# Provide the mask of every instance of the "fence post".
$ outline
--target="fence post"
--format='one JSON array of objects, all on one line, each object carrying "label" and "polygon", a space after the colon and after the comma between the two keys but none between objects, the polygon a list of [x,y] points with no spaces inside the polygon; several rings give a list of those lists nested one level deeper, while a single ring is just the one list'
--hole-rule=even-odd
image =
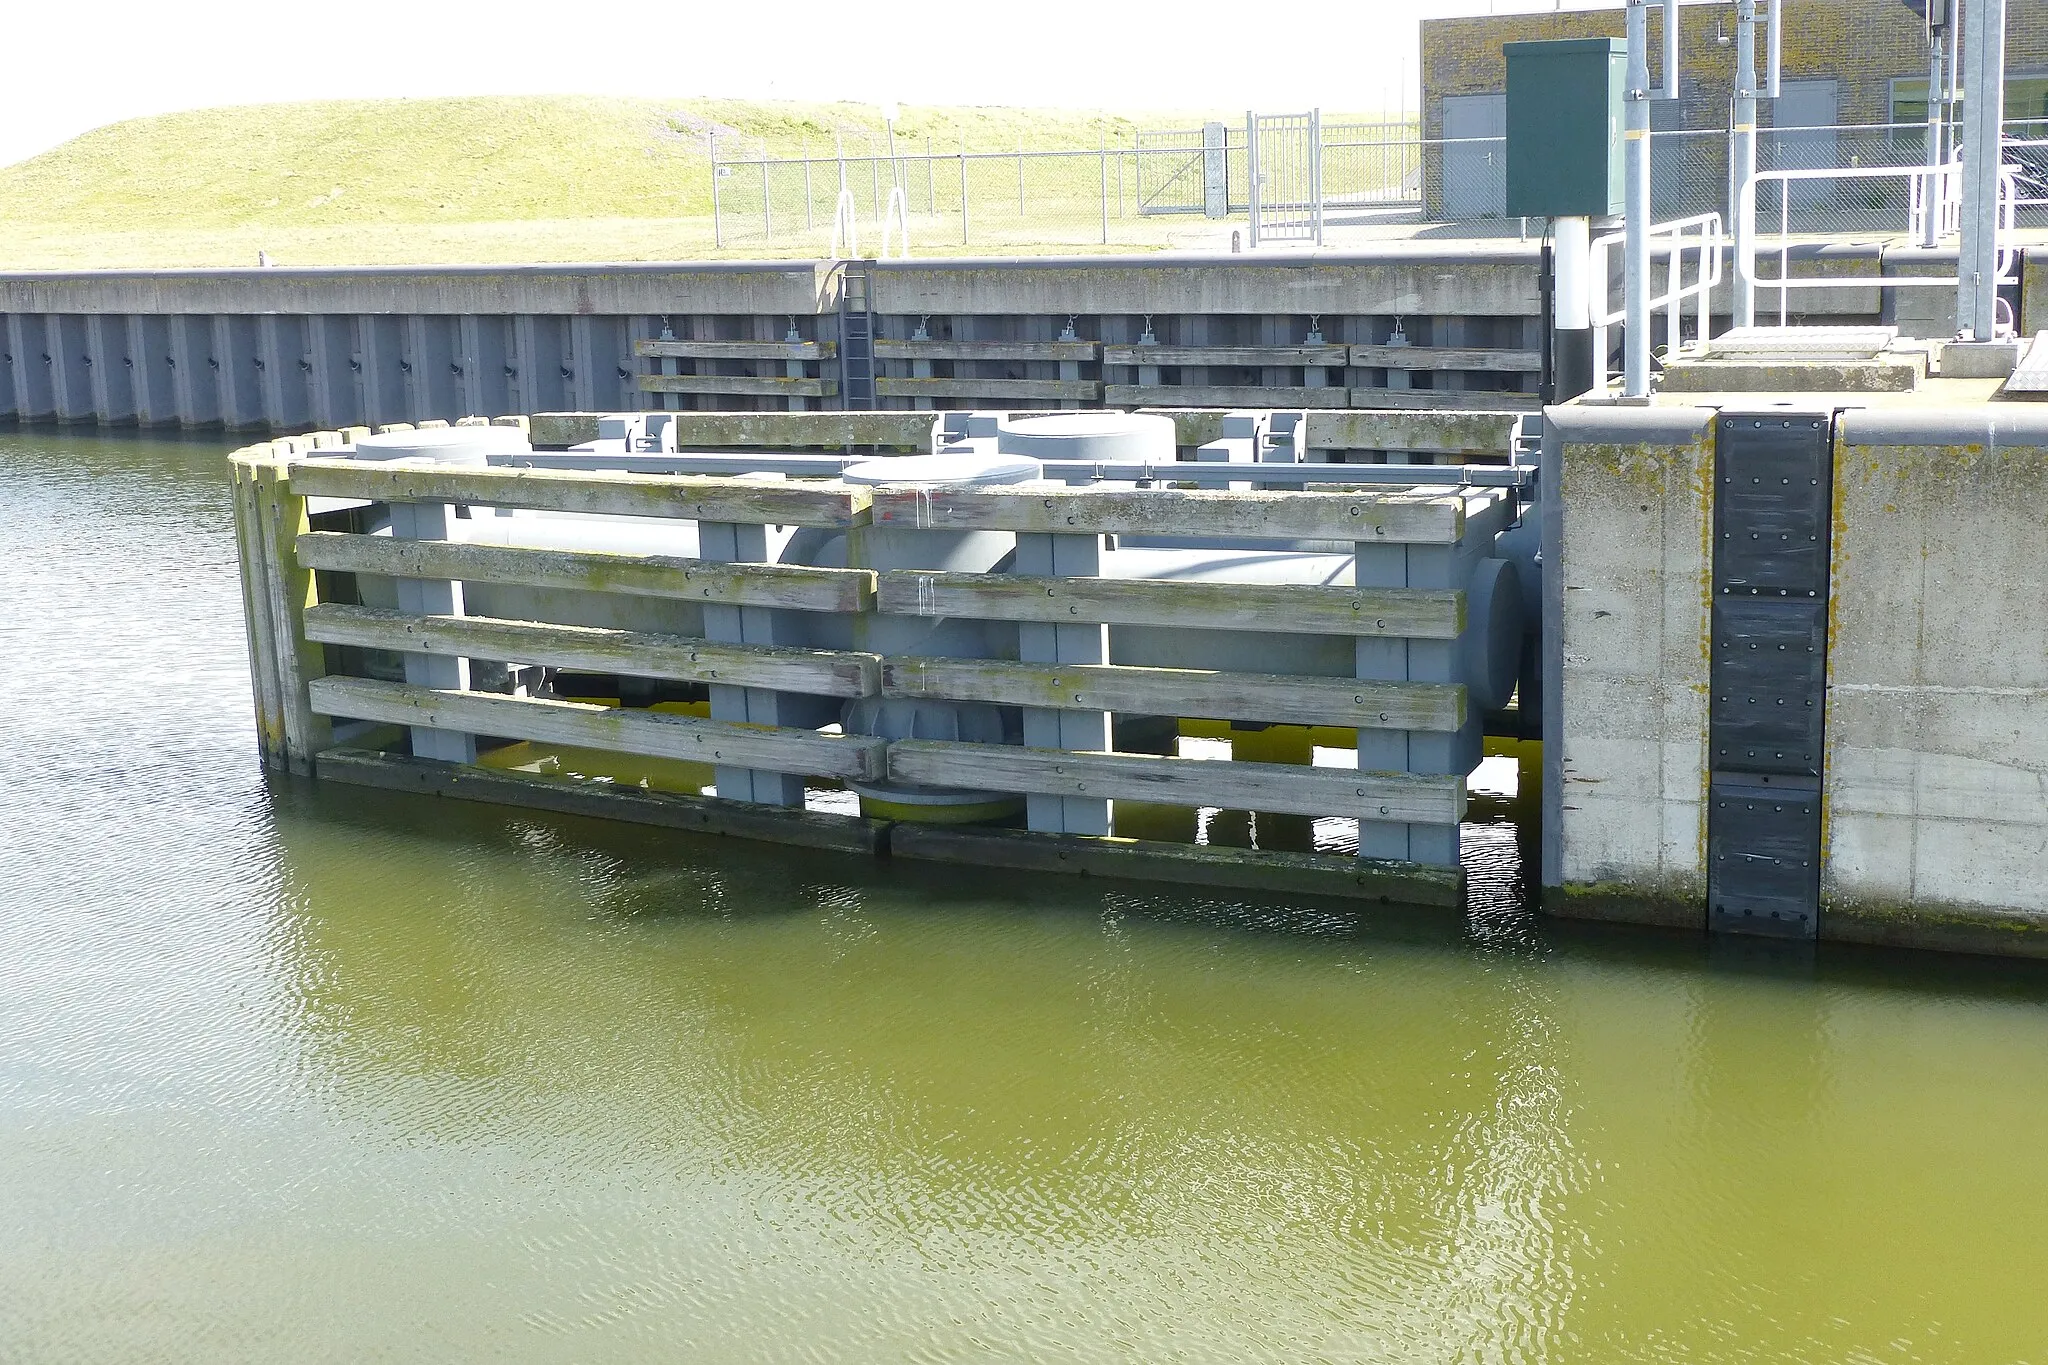
[{"label": "fence post", "polygon": [[1017,157],[1018,194],[1018,215],[1021,221],[1026,215],[1025,196],[1025,170],[1023,149],[1020,142]]},{"label": "fence post", "polygon": [[768,161],[764,157],[760,163],[763,203],[764,241],[772,241],[772,233],[770,181]]},{"label": "fence post", "polygon": [[928,133],[926,158],[927,166],[927,213],[936,215],[935,186],[935,172],[932,139]]},{"label": "fence post", "polygon": [[803,167],[805,206],[805,222],[807,232],[814,229],[814,215],[812,196],[811,164],[806,144]]},{"label": "fence post", "polygon": [[716,133],[712,132],[709,138],[711,161],[712,194],[714,213],[714,248],[723,248],[720,190],[719,186],[720,170],[716,152]]},{"label": "fence post", "polygon": [[1255,249],[1259,244],[1261,192],[1256,113],[1248,111],[1246,116],[1247,148],[1248,217],[1248,245]]},{"label": "fence post", "polygon": [[1108,153],[1106,146],[1100,154],[1101,235],[1102,243],[1106,245],[1109,241],[1108,159]]},{"label": "fence post", "polygon": [[969,219],[968,168],[967,155],[963,139],[963,148],[959,157],[960,195],[960,208],[962,236],[961,241],[963,246],[969,245]]}]

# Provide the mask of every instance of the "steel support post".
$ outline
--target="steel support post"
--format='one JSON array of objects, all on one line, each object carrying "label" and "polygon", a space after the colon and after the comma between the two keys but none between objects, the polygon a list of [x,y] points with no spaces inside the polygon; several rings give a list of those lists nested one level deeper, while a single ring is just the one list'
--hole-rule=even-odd
[{"label": "steel support post", "polygon": [[2006,0],[1972,0],[1966,19],[1963,130],[1963,195],[1957,319],[1960,337],[1987,342],[1995,338],[1998,210],[2004,74]]},{"label": "steel support post", "polygon": [[1755,324],[1755,288],[1749,273],[1754,269],[1756,208],[1753,195],[1756,166],[1757,72],[1755,58],[1756,0],[1736,0],[1736,71],[1730,155],[1731,187],[1730,218],[1734,235],[1733,326],[1746,328]]},{"label": "steel support post", "polygon": [[1625,101],[1625,273],[1626,329],[1623,395],[1628,398],[1647,398],[1650,390],[1649,250],[1651,166],[1650,161],[1650,84],[1647,60],[1647,0],[1629,0],[1626,13],[1628,44]]}]

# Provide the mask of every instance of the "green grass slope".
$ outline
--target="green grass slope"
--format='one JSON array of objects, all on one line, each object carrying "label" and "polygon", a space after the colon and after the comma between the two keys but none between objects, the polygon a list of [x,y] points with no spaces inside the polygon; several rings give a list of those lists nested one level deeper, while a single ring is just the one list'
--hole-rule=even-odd
[{"label": "green grass slope", "polygon": [[[577,95],[319,102],[203,109],[117,123],[0,170],[0,271],[251,266],[262,252],[280,266],[672,260],[818,255],[829,240],[832,171],[819,169],[817,231],[800,240],[789,233],[804,204],[801,178],[769,241],[752,173],[730,182],[723,242],[713,234],[710,155],[714,138],[722,158],[882,155],[888,146],[879,110],[871,105],[701,99],[662,100]],[[918,225],[920,251],[1145,249],[1201,243],[1216,227],[1202,219],[1140,217],[1118,166],[1112,243],[1101,243],[1098,170],[1092,159],[1035,165],[1031,212],[1014,214],[1010,162],[984,162],[976,170],[973,247],[961,245],[953,222]],[[993,153],[1130,147],[1135,128],[1196,128],[1201,115],[993,107],[904,107],[895,126],[898,152]],[[938,199],[939,182],[958,183],[942,171],[923,187]]]},{"label": "green grass slope", "polygon": [[[0,224],[181,229],[403,223],[472,223],[584,218],[679,218],[710,213],[709,147],[715,133],[723,155],[831,155],[837,138],[854,155],[884,145],[881,117],[872,106],[712,100],[665,101],[569,96],[315,102],[207,109],[127,121],[101,128],[0,172]],[[905,108],[896,124],[900,150],[958,150],[964,137],[971,150],[1128,145],[1133,123],[1110,115],[1057,110]]]}]

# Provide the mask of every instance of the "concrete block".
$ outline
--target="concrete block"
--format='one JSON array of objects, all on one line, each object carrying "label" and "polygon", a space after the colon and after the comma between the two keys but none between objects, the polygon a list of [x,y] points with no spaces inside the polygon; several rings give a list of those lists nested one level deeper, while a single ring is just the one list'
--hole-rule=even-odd
[{"label": "concrete block", "polygon": [[2017,340],[1949,342],[1940,351],[1940,369],[1943,376],[1949,378],[2004,378],[2011,375],[2018,362],[2021,344]]}]

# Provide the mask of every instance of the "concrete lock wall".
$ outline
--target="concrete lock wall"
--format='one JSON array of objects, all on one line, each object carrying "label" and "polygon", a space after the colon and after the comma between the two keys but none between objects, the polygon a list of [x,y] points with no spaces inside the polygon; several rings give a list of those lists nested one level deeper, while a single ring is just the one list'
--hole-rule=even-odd
[{"label": "concrete lock wall", "polygon": [[[1818,934],[1819,938],[2048,957],[2048,631],[2038,606],[2048,598],[2048,413],[2006,404],[1966,409],[1842,410],[1835,420]],[[1551,485],[1543,513],[1549,687],[1545,690],[1544,908],[1553,914],[1700,929],[1706,922],[1715,447],[1713,408],[1554,408],[1543,454]]]},{"label": "concrete lock wall", "polygon": [[[0,276],[0,416],[21,420],[277,430],[564,409],[787,410],[840,407],[836,351],[844,262],[746,264],[94,272]],[[1143,406],[1534,409],[1542,362],[1537,242],[1391,243],[1370,253],[854,263],[868,271],[882,408]],[[1799,320],[1878,321],[1892,304],[1877,289],[1817,291],[1794,300]],[[1882,255],[1876,248],[1802,248],[1796,272],[1873,272]],[[701,353],[685,357],[635,353],[667,337]]]},{"label": "concrete lock wall", "polygon": [[2048,412],[2008,404],[1965,411],[1847,412],[1836,427],[1834,548],[1829,663],[1823,932],[1837,938],[2048,957],[2048,626],[2041,611],[2048,595]]},{"label": "concrete lock wall", "polygon": [[1545,433],[1543,518],[1546,675],[1562,685],[1545,687],[1544,904],[1553,914],[1697,928],[1704,922],[1713,412],[1702,408],[1603,409],[1553,408]]}]

